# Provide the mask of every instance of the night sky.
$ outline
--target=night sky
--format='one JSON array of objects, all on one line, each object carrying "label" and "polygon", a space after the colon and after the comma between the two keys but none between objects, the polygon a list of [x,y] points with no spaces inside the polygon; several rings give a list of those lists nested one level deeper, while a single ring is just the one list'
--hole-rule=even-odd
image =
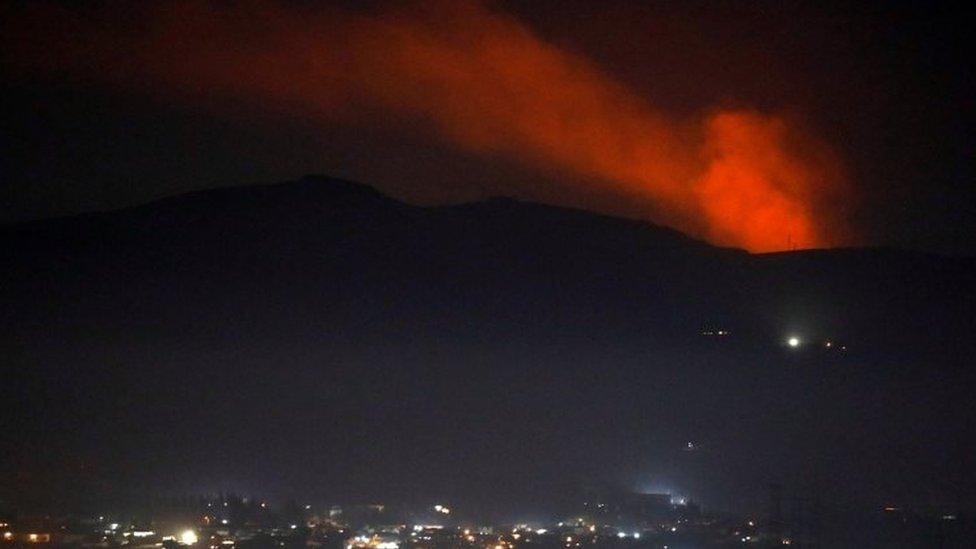
[{"label": "night sky", "polygon": [[938,3],[622,2],[556,1],[337,3],[247,0],[235,2],[5,2],[0,9],[0,265],[0,431],[8,441],[0,465],[0,504],[72,508],[158,493],[232,492],[335,501],[441,501],[502,516],[575,504],[590,486],[695,497],[711,509],[760,511],[774,481],[792,498],[821,498],[842,511],[899,503],[976,509],[976,369],[976,269],[972,62],[964,56],[973,34],[962,14]]},{"label": "night sky", "polygon": [[963,54],[970,40],[961,17],[947,5],[751,3],[532,2],[450,4],[263,2],[208,3],[8,2],[3,7],[3,66],[2,219],[10,221],[124,206],[192,189],[278,181],[309,173],[326,173],[367,182],[401,199],[424,204],[453,203],[495,195],[506,195],[655,221],[715,243],[758,251],[846,245],[887,245],[954,254],[971,254],[976,203],[972,182],[973,69]]}]

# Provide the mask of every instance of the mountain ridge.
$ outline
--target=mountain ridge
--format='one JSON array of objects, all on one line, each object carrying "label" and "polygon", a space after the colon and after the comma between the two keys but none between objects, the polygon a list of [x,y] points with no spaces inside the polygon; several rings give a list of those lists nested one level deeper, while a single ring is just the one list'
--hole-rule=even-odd
[{"label": "mountain ridge", "polygon": [[[384,498],[407,494],[449,495],[454,502],[490,492],[504,502],[576,497],[566,485],[596,479],[623,485],[657,470],[702,501],[720,501],[731,488],[748,493],[775,479],[803,478],[804,464],[819,456],[841,456],[822,465],[839,481],[828,498],[874,505],[885,498],[923,498],[917,488],[939,481],[976,491],[953,467],[973,455],[952,441],[976,439],[971,427],[955,420],[973,413],[974,261],[879,249],[802,251],[763,255],[716,247],[648,223],[505,199],[451,206],[422,207],[401,203],[357,184],[328,187],[316,178],[276,186],[208,191],[76,220],[6,227],[0,231],[4,268],[0,273],[0,350],[6,392],[0,431],[23,433],[24,442],[0,458],[0,466],[51,479],[50,495],[125,490],[134,482],[166,486],[178,474],[189,485],[266,485],[282,494],[304,489],[344,497]],[[73,473],[49,474],[37,446],[103,465],[95,487],[68,490]],[[903,445],[922,446],[909,473],[889,456]],[[699,465],[683,464],[688,439],[714,449]],[[48,493],[27,481],[8,487],[18,499]],[[783,343],[788,335],[804,341],[795,352]]]},{"label": "mountain ridge", "polygon": [[500,195],[474,201],[447,205],[418,206],[393,198],[372,186],[356,181],[320,174],[307,174],[297,179],[275,183],[231,186],[189,191],[166,196],[135,205],[54,217],[1,223],[0,232],[14,233],[54,226],[103,222],[114,217],[129,218],[138,215],[160,215],[169,210],[189,208],[231,214],[236,213],[229,207],[254,206],[257,199],[277,200],[290,207],[301,205],[349,207],[380,204],[403,211],[422,211],[446,213],[472,211],[487,214],[499,214],[520,210],[527,215],[539,213],[567,217],[576,216],[615,223],[620,228],[626,227],[660,233],[662,239],[673,239],[675,245],[701,245],[759,256],[775,257],[784,254],[818,254],[822,252],[903,254],[956,259],[964,262],[973,259],[968,256],[951,255],[886,246],[850,246],[829,248],[782,250],[770,252],[754,253],[742,249],[716,246],[667,226],[641,219],[625,218],[574,207],[558,206]]}]

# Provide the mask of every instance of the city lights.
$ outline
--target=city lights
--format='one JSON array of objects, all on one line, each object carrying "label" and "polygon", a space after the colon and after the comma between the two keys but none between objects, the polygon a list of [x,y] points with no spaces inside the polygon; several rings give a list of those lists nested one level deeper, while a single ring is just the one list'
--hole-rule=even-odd
[{"label": "city lights", "polygon": [[191,529],[188,529],[181,532],[179,538],[181,544],[186,545],[195,545],[198,541],[198,537],[195,531]]},{"label": "city lights", "polygon": [[[665,493],[644,493],[634,492],[616,497],[601,496],[598,503],[583,503],[580,514],[575,513],[560,526],[519,522],[505,525],[482,523],[477,529],[469,526],[476,517],[465,516],[458,525],[429,524],[425,522],[396,521],[394,517],[429,514],[438,507],[437,514],[448,508],[443,505],[407,507],[394,511],[403,515],[384,515],[382,510],[368,519],[359,518],[352,524],[296,511],[291,517],[268,515],[256,521],[238,520],[241,526],[233,530],[208,525],[178,530],[176,534],[146,540],[156,534],[150,530],[137,530],[134,525],[119,524],[114,530],[101,523],[91,526],[110,544],[148,547],[155,541],[189,547],[207,546],[212,549],[238,546],[257,535],[271,536],[274,546],[288,546],[293,542],[309,544],[317,535],[335,536],[343,549],[429,549],[433,547],[450,547],[474,549],[516,549],[530,546],[604,549],[673,546],[675,541],[706,531],[724,547],[730,544],[754,546],[768,542],[774,545],[803,545],[804,541],[794,537],[789,529],[771,530],[756,516],[740,516],[736,518],[737,528],[729,528],[702,511],[697,502]],[[9,529],[0,529],[2,540],[32,546],[59,542],[55,534],[36,529],[33,533],[21,533],[12,524]],[[347,509],[336,506],[336,516],[352,516],[366,508],[376,511],[386,506],[372,504],[351,506]],[[943,511],[932,517],[941,521],[957,521],[957,514]],[[260,510],[261,500],[240,499],[254,511]],[[306,515],[303,523],[291,521],[298,515]],[[605,514],[599,510],[604,508],[613,510]],[[586,513],[596,508],[596,515]]]}]

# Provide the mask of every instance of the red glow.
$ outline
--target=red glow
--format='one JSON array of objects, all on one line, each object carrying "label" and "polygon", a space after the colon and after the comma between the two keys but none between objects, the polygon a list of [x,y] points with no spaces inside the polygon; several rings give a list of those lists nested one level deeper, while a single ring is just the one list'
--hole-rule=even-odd
[{"label": "red glow", "polygon": [[35,28],[22,32],[29,46],[12,55],[29,70],[66,71],[128,87],[152,86],[180,94],[239,101],[309,119],[360,121],[359,111],[376,109],[423,122],[456,147],[484,154],[502,155],[602,182],[609,187],[655,204],[654,219],[717,243],[759,251],[832,246],[849,237],[826,212],[827,202],[846,190],[838,162],[786,118],[757,112],[720,110],[694,119],[679,119],[659,110],[586,59],[545,42],[517,20],[476,3],[444,4],[436,10],[421,8],[366,14],[300,11],[262,2],[232,3],[187,2],[130,13],[128,25],[110,26],[65,14],[33,14],[33,21],[59,20],[58,39],[47,40],[53,31]]}]

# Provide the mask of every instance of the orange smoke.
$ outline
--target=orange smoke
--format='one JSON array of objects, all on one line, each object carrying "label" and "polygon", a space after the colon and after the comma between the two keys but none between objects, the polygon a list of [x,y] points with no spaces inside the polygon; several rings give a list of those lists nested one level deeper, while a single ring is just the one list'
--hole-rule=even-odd
[{"label": "orange smoke", "polygon": [[[263,2],[232,3],[185,2],[153,8],[59,14],[55,38],[50,30],[21,25],[11,62],[26,69],[69,73],[129,87],[147,86],[224,101],[235,100],[307,118],[356,120],[358,111],[379,111],[418,119],[455,146],[483,154],[501,155],[579,175],[654,204],[656,220],[707,238],[714,243],[760,251],[831,246],[845,233],[836,229],[826,207],[846,187],[834,156],[783,118],[750,111],[719,111],[692,120],[669,117],[582,57],[550,45],[513,18],[476,3],[446,3],[435,9],[416,7],[369,14],[289,8]],[[35,23],[51,20],[51,11],[22,17]],[[105,24],[108,14],[117,25]]]}]

